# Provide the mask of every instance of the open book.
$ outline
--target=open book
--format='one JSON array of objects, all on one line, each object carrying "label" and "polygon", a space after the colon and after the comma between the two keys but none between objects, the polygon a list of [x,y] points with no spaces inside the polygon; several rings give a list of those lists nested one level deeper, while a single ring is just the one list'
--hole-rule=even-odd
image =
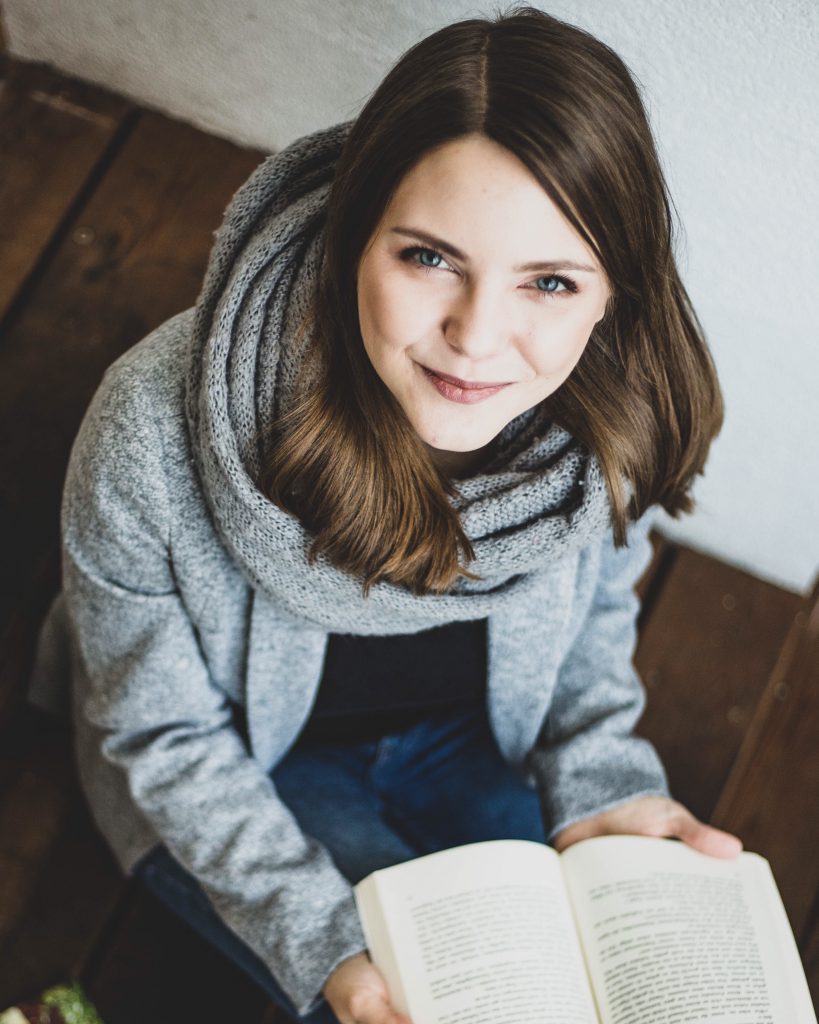
[{"label": "open book", "polygon": [[817,1024],[795,941],[767,860],[747,852],[732,860],[719,860],[699,853],[677,841],[639,836],[604,836],[578,842],[559,855],[550,846],[517,839],[482,842],[439,852],[375,872],[355,886],[355,897],[372,960],[385,976],[394,1004],[416,1024],[741,1024]]}]

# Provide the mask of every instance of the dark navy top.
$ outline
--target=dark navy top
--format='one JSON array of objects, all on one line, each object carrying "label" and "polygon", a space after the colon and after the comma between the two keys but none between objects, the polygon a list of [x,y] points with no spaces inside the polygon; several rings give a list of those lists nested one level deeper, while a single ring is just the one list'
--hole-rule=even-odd
[{"label": "dark navy top", "polygon": [[300,737],[325,741],[358,742],[400,731],[436,712],[485,706],[487,666],[486,618],[464,622],[455,622],[411,634],[372,636],[330,634],[316,701]]}]

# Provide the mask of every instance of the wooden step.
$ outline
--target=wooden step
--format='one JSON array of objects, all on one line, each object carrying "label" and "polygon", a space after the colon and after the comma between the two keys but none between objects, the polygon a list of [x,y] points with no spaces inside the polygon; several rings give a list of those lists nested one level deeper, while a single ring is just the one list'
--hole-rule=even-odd
[{"label": "wooden step", "polygon": [[[107,365],[169,316],[195,303],[215,231],[229,198],[264,155],[235,146],[151,112],[139,112],[130,119],[128,131],[118,135],[116,153],[108,152],[106,172],[82,202],[71,207],[63,220],[58,241],[25,284],[26,300],[6,327],[0,352],[0,489],[7,499],[0,508],[0,529],[16,543],[4,546],[0,594],[0,650],[22,641],[10,635],[12,614],[31,600],[29,581],[39,575],[58,547],[58,510],[68,453],[83,413]],[[53,151],[45,147],[39,158],[53,164]]]},{"label": "wooden step", "polygon": [[104,172],[106,159],[135,109],[128,100],[94,86],[59,75],[43,65],[11,62],[0,93],[0,208],[0,321],[7,321],[15,301],[64,233],[73,210]]},{"label": "wooden step", "polygon": [[794,932],[810,969],[809,979],[814,1000],[819,1004],[819,975],[816,959],[819,906],[819,586],[794,619],[779,658],[766,687],[714,813],[715,823],[742,836],[747,847],[765,856],[770,862]]},{"label": "wooden step", "polygon": [[647,689],[647,707],[637,731],[653,741],[666,767],[673,795],[703,820],[709,820],[791,625],[802,604],[800,597],[716,560],[681,546],[674,555],[657,598],[646,611],[634,663]]},{"label": "wooden step", "polygon": [[201,938],[148,892],[139,887],[131,886],[115,920],[83,972],[82,983],[106,1024],[176,1024],[183,1021],[210,1024],[232,1021],[254,1024],[268,1014],[270,1000],[263,991],[217,950]]},{"label": "wooden step", "polygon": [[[19,744],[20,770],[15,779],[4,772],[3,789],[6,798],[0,808],[0,906],[3,912],[0,933],[0,1009],[27,995],[32,995],[50,985],[77,976],[125,890],[125,880],[92,823],[78,788],[64,739],[52,742],[51,730],[62,727],[61,723],[43,724],[44,713],[36,713],[39,740]],[[16,815],[10,813],[9,802],[23,804]]]}]

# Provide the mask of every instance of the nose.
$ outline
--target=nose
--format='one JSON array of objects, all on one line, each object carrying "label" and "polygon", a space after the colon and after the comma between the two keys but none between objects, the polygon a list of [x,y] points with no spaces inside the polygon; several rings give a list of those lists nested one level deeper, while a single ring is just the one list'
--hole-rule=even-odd
[{"label": "nose", "polygon": [[509,327],[508,318],[503,315],[501,299],[497,290],[487,286],[480,287],[473,283],[464,286],[447,310],[442,325],[444,339],[458,353],[476,360],[495,354],[504,346]]}]

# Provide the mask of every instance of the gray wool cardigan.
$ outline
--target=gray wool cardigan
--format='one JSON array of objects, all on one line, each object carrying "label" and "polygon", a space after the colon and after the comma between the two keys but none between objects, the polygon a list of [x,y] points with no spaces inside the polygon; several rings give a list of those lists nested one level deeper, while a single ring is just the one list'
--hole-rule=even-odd
[{"label": "gray wool cardigan", "polygon": [[[290,748],[310,712],[320,677],[328,633],[285,612],[243,578],[215,531],[194,467],[184,411],[185,354],[193,310],[186,310],[161,325],[109,367],[86,413],[70,457],[61,510],[63,585],[41,629],[30,692],[33,703],[72,714],[79,776],[96,822],[127,873],[160,841],[197,878],[221,917],[264,961],[303,1015],[318,1005],[322,983],[341,960],[366,947],[350,888],[323,846],[303,833],[276,793],[268,774]],[[487,699],[491,725],[503,755],[541,795],[548,838],[570,823],[639,795],[668,795],[666,776],[652,745],[631,732],[643,709],[644,693],[632,665],[638,602],[632,588],[650,558],[648,514],[630,528],[628,547],[615,550],[609,535],[541,570],[525,606],[489,617]],[[230,701],[245,705],[249,738],[247,747],[234,726]]]}]

